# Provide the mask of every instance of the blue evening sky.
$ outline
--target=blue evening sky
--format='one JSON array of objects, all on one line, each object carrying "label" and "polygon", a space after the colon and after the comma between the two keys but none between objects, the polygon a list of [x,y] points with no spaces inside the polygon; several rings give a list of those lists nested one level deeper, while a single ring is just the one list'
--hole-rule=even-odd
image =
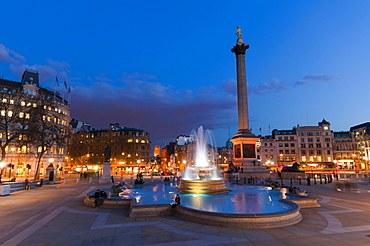
[{"label": "blue evening sky", "polygon": [[[94,127],[107,128],[109,124],[117,122],[124,126],[141,128],[151,133],[152,142],[162,147],[182,134],[189,135],[191,130],[201,126],[214,132],[218,146],[223,146],[229,137],[237,132],[236,76],[235,56],[230,50],[236,43],[235,27],[241,25],[244,43],[251,44],[246,57],[249,101],[250,125],[255,134],[268,135],[274,129],[289,129],[297,125],[315,125],[324,118],[331,123],[332,130],[337,131],[347,130],[352,126],[370,121],[370,99],[369,95],[370,67],[370,1],[327,0],[239,1],[204,0],[200,1],[150,0],[121,1],[73,0],[53,1],[47,0],[29,1],[16,0],[1,2],[0,27],[0,76],[6,79],[19,81],[24,70],[28,68],[38,70],[41,78],[41,86],[57,90],[71,101],[72,117],[88,122]],[[64,81],[72,88],[69,95],[62,82]],[[56,86],[56,75],[61,85]]]}]

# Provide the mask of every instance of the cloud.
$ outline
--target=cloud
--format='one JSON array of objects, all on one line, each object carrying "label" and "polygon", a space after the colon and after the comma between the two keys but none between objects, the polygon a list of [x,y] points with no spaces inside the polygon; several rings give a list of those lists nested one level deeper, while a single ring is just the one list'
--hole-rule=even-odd
[{"label": "cloud", "polygon": [[65,80],[69,82],[68,75],[71,71],[71,67],[70,64],[64,61],[56,61],[49,59],[46,60],[45,64],[36,64],[30,65],[26,63],[26,58],[14,51],[6,47],[2,44],[0,44],[0,61],[4,62],[9,64],[9,70],[20,78],[26,69],[30,69],[38,71],[40,76],[40,80],[43,81],[43,85],[54,87],[55,85],[55,77],[59,76],[60,80]]},{"label": "cloud", "polygon": [[300,80],[294,83],[296,84],[293,85],[298,86],[304,86],[310,84],[308,82],[303,80]]},{"label": "cloud", "polygon": [[25,63],[26,61],[25,57],[24,57],[16,52],[6,47],[2,44],[0,44],[0,60],[15,66],[21,63]]},{"label": "cloud", "polygon": [[228,93],[235,95],[236,95],[237,90],[236,87],[236,81],[235,79],[231,79],[229,80],[223,81],[220,87],[221,87],[221,89]]},{"label": "cloud", "polygon": [[156,77],[143,74],[123,74],[120,86],[107,82],[95,81],[87,86],[81,86],[73,88],[72,101],[72,116],[80,120],[86,121],[99,128],[107,128],[109,124],[117,122],[124,126],[131,127],[138,127],[151,133],[152,139],[170,139],[173,141],[176,136],[182,134],[189,134],[191,129],[199,127],[201,125],[208,129],[212,129],[226,128],[231,125],[236,123],[236,97],[220,89],[220,85],[218,86],[204,87],[197,90],[185,90],[177,89],[171,86],[166,86],[155,80]]},{"label": "cloud", "polygon": [[332,80],[337,76],[335,75],[331,75],[315,74],[311,74],[304,76],[303,80],[304,79],[305,80],[322,81],[328,82]]},{"label": "cloud", "polygon": [[268,83],[264,83],[260,85],[257,86],[251,85],[248,86],[248,90],[251,95],[258,95],[266,93],[271,91],[276,93],[280,93],[288,89],[287,85],[280,83],[280,80],[276,78],[274,78]]}]

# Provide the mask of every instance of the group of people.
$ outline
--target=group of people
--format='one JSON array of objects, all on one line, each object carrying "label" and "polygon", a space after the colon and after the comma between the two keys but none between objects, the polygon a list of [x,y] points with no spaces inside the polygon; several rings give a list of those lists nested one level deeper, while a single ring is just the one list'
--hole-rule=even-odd
[{"label": "group of people", "polygon": [[145,183],[143,178],[143,174],[142,173],[138,173],[136,176],[135,184],[144,184]]},{"label": "group of people", "polygon": [[94,198],[95,198],[94,202],[95,208],[98,207],[100,207],[103,203],[105,198],[106,200],[107,196],[107,193],[103,190],[97,189],[97,190],[94,194]]}]

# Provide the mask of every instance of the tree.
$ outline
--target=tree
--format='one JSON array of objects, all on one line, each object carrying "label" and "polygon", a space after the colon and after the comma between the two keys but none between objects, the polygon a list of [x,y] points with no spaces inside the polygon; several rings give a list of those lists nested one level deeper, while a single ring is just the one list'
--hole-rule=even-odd
[{"label": "tree", "polygon": [[31,109],[29,123],[27,131],[27,136],[23,142],[25,144],[34,146],[32,148],[36,155],[36,162],[35,167],[36,167],[34,179],[39,181],[40,175],[40,164],[45,154],[50,151],[52,147],[56,147],[57,150],[62,147],[65,148],[67,145],[67,141],[70,134],[70,125],[61,125],[58,121],[58,114],[55,110],[55,105],[49,98],[40,96],[36,106]]},{"label": "tree", "polygon": [[27,131],[30,114],[33,104],[31,103],[26,103],[22,100],[23,96],[23,92],[15,93],[2,90],[0,93],[1,98],[0,99],[0,147],[1,151],[0,162],[4,161],[6,157],[6,148],[10,146],[10,144],[17,141],[24,136],[25,132]]}]

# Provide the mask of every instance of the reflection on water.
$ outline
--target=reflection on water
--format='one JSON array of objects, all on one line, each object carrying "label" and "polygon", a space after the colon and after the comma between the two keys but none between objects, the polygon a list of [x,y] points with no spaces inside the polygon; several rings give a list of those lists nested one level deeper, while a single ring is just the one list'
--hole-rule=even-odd
[{"label": "reflection on water", "polygon": [[282,197],[282,193],[280,191],[272,190],[267,190],[266,187],[256,187],[236,185],[231,185],[229,186],[232,192],[214,195],[190,194],[182,194],[177,191],[177,186],[166,183],[162,183],[154,186],[138,186],[133,189],[134,193],[129,196],[136,199],[138,205],[170,204],[174,199],[175,195],[179,194],[181,198],[181,205],[198,210],[203,211],[227,213],[246,214],[257,214],[281,212],[292,208],[288,205],[279,201]]}]

